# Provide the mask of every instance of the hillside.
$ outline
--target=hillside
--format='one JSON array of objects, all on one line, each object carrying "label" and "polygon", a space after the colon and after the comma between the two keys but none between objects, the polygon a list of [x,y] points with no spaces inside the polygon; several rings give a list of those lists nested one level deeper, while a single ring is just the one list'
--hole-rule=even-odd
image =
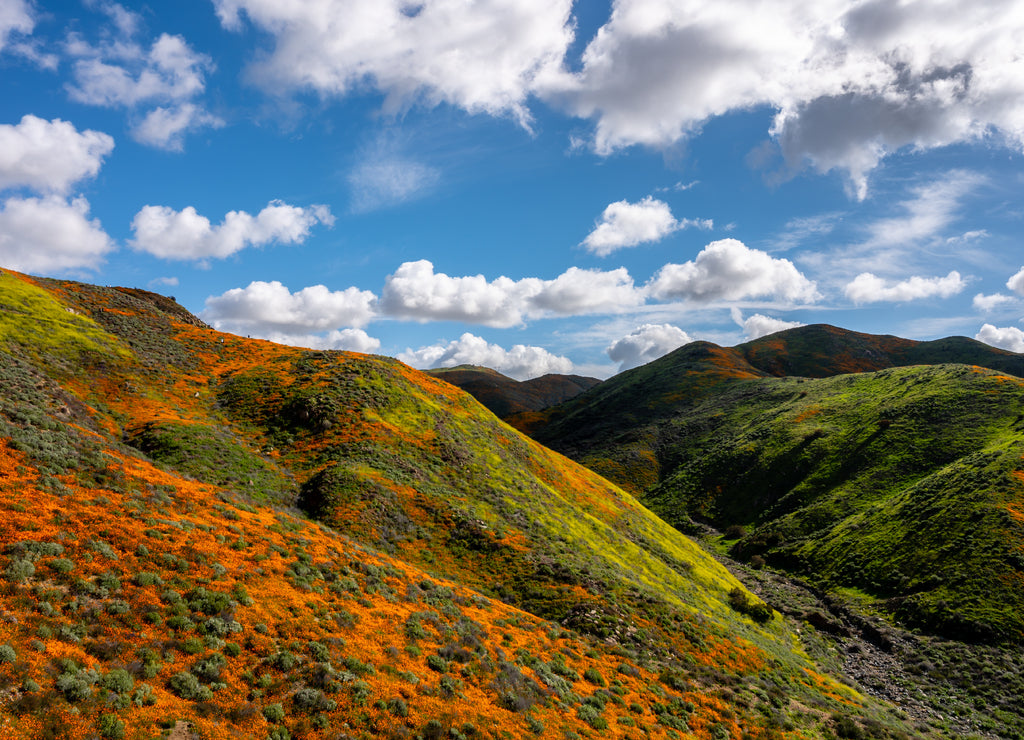
[{"label": "hillside", "polygon": [[455,385],[473,396],[500,419],[516,414],[536,412],[571,399],[600,383],[599,379],[575,375],[549,374],[523,381],[517,381],[491,369],[474,366],[463,365],[451,368],[441,368],[425,371],[429,374]]},{"label": "hillside", "polygon": [[[548,410],[534,435],[632,490],[661,517],[754,567],[745,580],[774,606],[786,611],[792,588],[757,571],[764,567],[810,582],[815,604],[791,608],[843,643],[847,635],[864,631],[884,647],[908,694],[926,696],[952,713],[978,713],[1007,738],[1024,733],[1024,716],[1015,697],[1024,689],[1024,664],[1017,649],[1024,637],[1024,400],[1020,370],[1024,358],[962,338],[925,342],[862,335],[821,326],[787,331],[730,350],[696,342],[650,364],[615,377],[570,402]],[[831,377],[776,377],[795,371]],[[972,364],[918,364],[947,360]],[[850,609],[859,614],[840,627]]]},{"label": "hillside", "polygon": [[912,727],[886,707],[840,683],[807,657],[794,631],[706,553],[607,481],[514,432],[462,391],[386,358],[303,350],[216,333],[166,299],[146,292],[39,279],[3,272],[0,276],[0,338],[4,394],[0,398],[0,570],[0,734],[6,737],[147,738],[171,731],[174,737],[679,737],[720,738],[951,735],[947,719]]},{"label": "hillside", "polygon": [[639,494],[672,472],[662,468],[659,428],[662,421],[714,394],[731,381],[773,376],[819,378],[905,366],[956,363],[985,367],[1020,377],[1024,375],[1024,355],[1010,353],[961,336],[926,342],[854,332],[826,325],[810,325],[782,331],[729,349],[706,342],[692,342],[647,365],[621,373],[569,401],[539,412],[514,415],[507,421],[544,444],[584,464],[633,493]]}]

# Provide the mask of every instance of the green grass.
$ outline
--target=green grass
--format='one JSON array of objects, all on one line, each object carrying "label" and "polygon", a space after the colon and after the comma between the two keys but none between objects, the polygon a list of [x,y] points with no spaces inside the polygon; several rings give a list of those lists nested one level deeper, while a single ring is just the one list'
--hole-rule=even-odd
[{"label": "green grass", "polygon": [[680,527],[698,519],[722,527],[742,523],[750,530],[731,550],[744,559],[758,554],[773,564],[833,586],[857,587],[885,601],[887,611],[911,626],[966,639],[1021,639],[1024,634],[1024,590],[1020,586],[1024,530],[1005,508],[1007,503],[1021,500],[1020,482],[1014,476],[1024,452],[1024,431],[1018,411],[1024,401],[1024,390],[1018,380],[961,366],[903,368],[817,380],[771,379],[739,383],[674,419],[664,433],[670,474],[644,497],[654,509]]}]

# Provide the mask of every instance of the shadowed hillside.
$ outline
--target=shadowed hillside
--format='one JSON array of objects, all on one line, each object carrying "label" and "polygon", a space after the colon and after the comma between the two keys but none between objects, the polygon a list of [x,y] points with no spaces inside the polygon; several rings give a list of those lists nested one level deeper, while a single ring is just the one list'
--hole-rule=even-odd
[{"label": "shadowed hillside", "polygon": [[837,732],[896,737],[945,732],[942,724],[912,728],[887,709],[827,676],[806,657],[790,628],[713,559],[607,481],[514,432],[463,392],[393,360],[341,352],[312,352],[213,332],[164,298],[138,291],[37,279],[0,272],[0,340],[3,395],[0,399],[0,570],[0,734],[6,737],[148,738],[173,730],[177,737],[339,738],[614,737],[831,737]]},{"label": "shadowed hillside", "polygon": [[425,371],[460,388],[473,396],[500,419],[519,413],[538,411],[568,400],[600,383],[598,379],[575,375],[548,374],[524,381],[518,381],[487,368],[472,366],[459,366],[451,368],[442,368]]}]

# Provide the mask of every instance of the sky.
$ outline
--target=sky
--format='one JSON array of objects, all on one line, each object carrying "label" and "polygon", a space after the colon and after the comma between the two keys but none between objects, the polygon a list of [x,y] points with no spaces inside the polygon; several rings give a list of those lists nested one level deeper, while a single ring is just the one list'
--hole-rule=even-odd
[{"label": "sky", "polygon": [[477,363],[522,380],[550,372],[609,377],[698,339],[729,346],[793,326],[814,323],[923,340],[959,334],[1024,353],[1024,3],[1020,0],[375,0],[196,0],[120,4],[103,0],[0,0],[0,267],[29,274],[140,288],[167,294],[217,329],[298,346],[388,354],[420,368]]}]

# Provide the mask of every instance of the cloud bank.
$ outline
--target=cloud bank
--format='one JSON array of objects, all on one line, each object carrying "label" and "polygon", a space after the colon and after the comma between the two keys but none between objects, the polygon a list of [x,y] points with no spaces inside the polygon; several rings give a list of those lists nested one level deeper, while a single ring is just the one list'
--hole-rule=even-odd
[{"label": "cloud bank", "polygon": [[951,271],[946,277],[927,277],[914,276],[900,282],[891,282],[868,272],[862,273],[844,288],[845,296],[858,304],[888,301],[893,302],[909,301],[933,297],[947,298],[960,292],[966,287],[966,283],[957,271]]},{"label": "cloud bank", "polygon": [[498,345],[489,343],[484,339],[466,332],[459,339],[414,350],[409,349],[397,355],[398,359],[414,367],[425,369],[456,366],[466,364],[487,367],[518,380],[524,380],[550,373],[566,374],[572,372],[573,364],[568,358],[557,356],[540,347],[518,344],[507,350]]}]

